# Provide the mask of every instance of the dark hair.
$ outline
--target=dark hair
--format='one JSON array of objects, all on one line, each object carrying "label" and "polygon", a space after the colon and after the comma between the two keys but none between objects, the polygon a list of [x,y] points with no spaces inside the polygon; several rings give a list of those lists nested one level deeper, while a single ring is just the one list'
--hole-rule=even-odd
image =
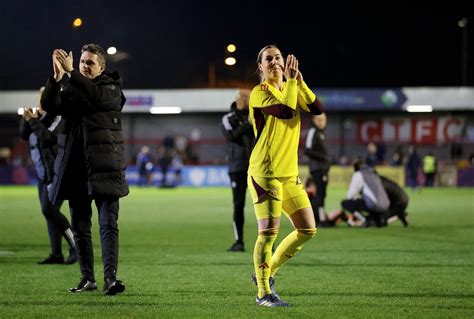
[{"label": "dark hair", "polygon": [[86,44],[82,46],[81,53],[85,52],[85,51],[89,52],[98,56],[99,63],[102,65],[105,65],[106,63],[106,53],[104,49],[100,46],[96,44]]},{"label": "dark hair", "polygon": [[359,171],[363,164],[363,161],[359,159],[355,159],[357,160],[354,160],[353,165],[354,171],[357,171],[355,172]]}]

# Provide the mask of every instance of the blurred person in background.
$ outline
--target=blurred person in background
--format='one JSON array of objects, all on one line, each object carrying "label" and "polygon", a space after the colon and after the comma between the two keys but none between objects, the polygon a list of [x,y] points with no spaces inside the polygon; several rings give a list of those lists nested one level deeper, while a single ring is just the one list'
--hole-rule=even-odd
[{"label": "blurred person in background", "polygon": [[375,143],[369,143],[367,146],[367,154],[365,160],[365,164],[370,167],[375,168],[375,167],[377,163],[377,147]]},{"label": "blurred person in background", "polygon": [[[257,306],[272,307],[286,307],[290,305],[281,299],[275,291],[275,276],[281,266],[298,253],[306,242],[316,235],[317,230],[313,211],[305,189],[298,176],[298,152],[301,124],[300,112],[305,111],[317,116],[323,113],[322,105],[303,80],[298,61],[294,55],[289,54],[285,60],[280,50],[274,45],[268,45],[261,49],[257,58],[257,63],[261,81],[251,92],[249,105],[250,115],[256,141],[250,157],[248,175],[248,184],[252,197],[258,225],[258,235],[254,249],[254,266],[255,272],[252,276],[252,280],[258,287],[256,302]],[[273,254],[272,249],[280,228],[280,220],[282,211],[289,217],[294,230],[283,239]]]},{"label": "blurred person in background", "polygon": [[[75,247],[74,236],[68,220],[60,211],[63,201],[58,201],[53,204],[48,197],[47,185],[52,182],[54,173],[54,162],[57,152],[57,132],[60,127],[61,117],[48,114],[40,106],[36,109],[28,108],[23,108],[23,115],[20,121],[20,137],[28,143],[31,159],[33,161],[38,180],[37,188],[42,212],[46,219],[51,250],[51,254],[45,259],[37,263],[40,264],[72,264],[78,261]],[[69,246],[69,255],[65,261],[62,252],[62,236],[66,240]],[[44,91],[44,86],[40,90],[40,94]]]},{"label": "blurred person in background", "polygon": [[174,150],[173,156],[171,165],[174,171],[174,184],[172,184],[176,187],[182,183],[182,172],[183,166],[184,166],[182,157],[180,151],[179,153],[177,149]]},{"label": "blurred person in background", "polygon": [[420,169],[421,165],[421,159],[413,145],[410,145],[408,149],[408,156],[406,165],[407,177],[408,178],[407,183],[412,189],[415,192],[418,188],[418,173]]},{"label": "blurred person in background", "polygon": [[403,155],[400,147],[397,147],[393,153],[389,164],[391,165],[389,166],[393,166],[395,167],[404,165],[403,164]]},{"label": "blurred person in background", "polygon": [[230,247],[227,251],[232,252],[245,252],[244,245],[243,229],[244,223],[244,211],[247,188],[247,172],[249,164],[249,160],[253,145],[254,139],[254,135],[252,125],[249,121],[249,102],[250,90],[240,89],[237,92],[236,101],[231,104],[230,112],[223,116],[220,125],[222,131],[226,139],[228,146],[228,171],[231,183],[233,202],[233,222],[235,242]]},{"label": "blurred person in background", "polygon": [[168,172],[172,166],[173,158],[175,151],[175,144],[173,136],[166,136],[163,140],[161,145],[158,150],[159,163],[160,165],[162,175],[161,184],[160,186],[163,188],[173,187],[173,184],[168,181]]},{"label": "blurred person in background", "polygon": [[114,295],[125,290],[125,284],[116,278],[118,267],[119,235],[118,223],[119,211],[119,198],[126,196],[130,192],[125,177],[126,160],[124,155],[123,138],[121,122],[121,112],[126,100],[122,92],[122,79],[117,72],[106,72],[106,53],[103,48],[96,44],[87,44],[82,47],[78,71],[73,68],[73,55],[61,49],[54,50],[52,57],[54,75],[48,78],[42,98],[41,103],[48,113],[62,116],[64,127],[58,137],[59,152],[55,164],[55,175],[49,191],[50,198],[54,204],[57,200],[68,199],[82,278],[77,286],[69,290],[73,293],[81,293],[97,289],[94,272],[94,261],[91,228],[92,200],[97,208],[100,232],[104,280],[103,289],[106,295]]},{"label": "blurred person in background", "polygon": [[304,153],[309,157],[309,169],[314,183],[317,190],[311,200],[311,203],[317,224],[320,228],[326,226],[325,198],[326,198],[329,173],[331,162],[330,156],[326,140],[325,130],[327,123],[327,117],[325,113],[318,115],[313,115],[311,126],[308,131],[306,136]]},{"label": "blurred person in background", "polygon": [[138,182],[138,186],[145,186],[149,185],[153,168],[153,160],[148,146],[143,146],[137,156],[136,165],[137,170],[139,177]]},{"label": "blurred person in background", "polygon": [[423,173],[425,177],[425,187],[434,187],[435,177],[437,173],[437,161],[432,152],[429,152],[423,159]]}]

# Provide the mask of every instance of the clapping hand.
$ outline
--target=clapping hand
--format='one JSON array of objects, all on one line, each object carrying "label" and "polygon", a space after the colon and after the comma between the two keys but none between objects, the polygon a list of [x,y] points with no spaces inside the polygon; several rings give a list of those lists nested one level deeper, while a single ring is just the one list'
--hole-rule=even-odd
[{"label": "clapping hand", "polygon": [[34,118],[38,118],[38,113],[36,112],[31,108],[24,108],[23,111],[23,117],[27,122]]},{"label": "clapping hand", "polygon": [[[303,77],[301,72],[299,69],[299,62],[294,55],[288,55],[287,59],[286,60],[286,64],[284,74],[285,74],[285,78],[289,79],[290,78],[295,78],[298,82],[300,85],[303,81]],[[296,69],[296,74],[294,73],[295,71]]]},{"label": "clapping hand", "polygon": [[56,56],[56,51],[58,50],[54,50],[52,56],[53,72],[54,70],[54,77],[56,81],[60,81],[64,75],[65,72],[64,71],[61,65],[57,59]]},{"label": "clapping hand", "polygon": [[60,65],[65,72],[71,72],[73,69],[73,54],[71,50],[68,55],[63,49],[56,49],[53,54]]},{"label": "clapping hand", "polygon": [[290,55],[287,56],[284,73],[286,79],[296,79],[299,73],[298,68],[298,61],[295,56],[290,54]]}]

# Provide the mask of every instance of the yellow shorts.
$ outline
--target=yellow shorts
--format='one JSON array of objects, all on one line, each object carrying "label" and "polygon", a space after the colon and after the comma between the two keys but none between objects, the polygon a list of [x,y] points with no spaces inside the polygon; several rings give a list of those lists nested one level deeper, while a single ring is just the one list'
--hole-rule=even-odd
[{"label": "yellow shorts", "polygon": [[248,175],[248,185],[253,201],[256,216],[258,220],[272,218],[280,217],[282,210],[288,216],[292,215],[295,211],[304,208],[312,207],[311,206],[308,196],[298,176],[278,178],[273,178],[255,177]]}]

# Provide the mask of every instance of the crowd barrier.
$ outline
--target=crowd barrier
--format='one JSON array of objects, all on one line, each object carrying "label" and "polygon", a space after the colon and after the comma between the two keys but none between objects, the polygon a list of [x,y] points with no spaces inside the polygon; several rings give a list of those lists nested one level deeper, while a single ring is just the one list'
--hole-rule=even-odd
[{"label": "crowd barrier", "polygon": [[[194,166],[182,166],[180,174],[176,174],[176,170],[172,168],[167,172],[167,186],[174,186],[180,185],[192,187],[230,186],[230,182],[226,165],[198,165]],[[435,186],[452,187],[457,186],[470,187],[474,186],[474,167],[462,168],[458,168],[454,166],[445,166],[438,172]],[[36,178],[34,169],[22,167],[0,166],[0,184],[7,185],[31,185],[36,184]],[[339,187],[347,187],[351,180],[353,170],[351,166],[339,166],[335,165],[330,168],[329,179],[330,186]],[[377,172],[395,181],[401,186],[405,186],[406,174],[403,167],[377,166]],[[139,177],[135,166],[129,166],[126,171],[126,178],[130,185],[135,185],[139,184]],[[151,174],[148,185],[154,186],[158,186],[162,185],[162,174],[158,167]],[[299,169],[300,171],[300,178],[304,183],[309,175],[308,165],[301,165]],[[420,171],[419,178],[419,183],[423,185],[423,175]]]}]

